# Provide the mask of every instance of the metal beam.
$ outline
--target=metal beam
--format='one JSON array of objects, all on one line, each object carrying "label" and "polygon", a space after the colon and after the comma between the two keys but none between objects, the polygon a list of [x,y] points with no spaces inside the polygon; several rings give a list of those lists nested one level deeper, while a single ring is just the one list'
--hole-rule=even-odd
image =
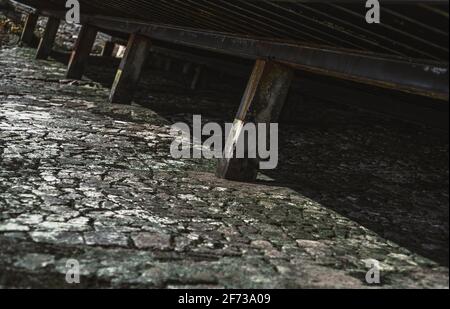
[{"label": "metal beam", "polygon": [[[135,20],[100,16],[82,15],[82,23],[88,23],[109,31],[116,31],[124,33],[138,33],[153,39],[247,58],[252,59],[264,59],[277,61],[300,69],[336,77],[435,98],[448,101],[449,93],[448,85],[449,81],[449,72],[448,63],[421,61],[389,56],[383,57],[377,54],[363,53],[342,49],[330,49],[293,43],[249,37],[163,25],[159,25]],[[49,11],[45,9],[42,13],[49,16],[64,16],[64,12]]]}]

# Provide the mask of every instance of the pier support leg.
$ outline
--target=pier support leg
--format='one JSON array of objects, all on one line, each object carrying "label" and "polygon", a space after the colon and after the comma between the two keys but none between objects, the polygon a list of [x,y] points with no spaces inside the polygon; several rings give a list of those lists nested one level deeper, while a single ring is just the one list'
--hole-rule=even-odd
[{"label": "pier support leg", "polygon": [[66,75],[67,79],[75,79],[77,80],[82,79],[83,74],[96,38],[98,32],[96,28],[89,25],[83,25],[81,29],[73,51],[70,59]]},{"label": "pier support leg", "polygon": [[128,43],[125,54],[122,60],[113,84],[110,96],[110,103],[126,104],[130,104],[133,98],[133,94],[139,81],[143,66],[149,54],[151,46],[151,41],[146,37],[136,34],[131,34]]},{"label": "pier support leg", "polygon": [[190,86],[191,90],[195,90],[198,88],[203,72],[203,67],[201,66],[197,66],[194,72],[194,75]]},{"label": "pier support leg", "polygon": [[[255,181],[259,168],[259,159],[238,159],[234,157],[236,146],[240,138],[244,138],[241,134],[246,122],[252,121],[257,125],[263,123],[269,125],[278,121],[282,109],[287,97],[293,77],[293,69],[278,63],[261,60],[257,60],[250,78],[232,129],[226,142],[224,154],[224,158],[219,160],[216,175],[221,178],[237,181]],[[269,139],[269,135],[265,138]]]},{"label": "pier support leg", "polygon": [[42,60],[46,60],[50,56],[56,37],[59,27],[60,23],[60,19],[53,17],[49,17],[46,26],[44,33],[40,41],[37,51],[36,55],[36,59]]},{"label": "pier support leg", "polygon": [[192,66],[192,63],[188,62],[183,65],[182,73],[183,75],[187,75],[190,71]]},{"label": "pier support leg", "polygon": [[106,41],[103,47],[102,54],[100,54],[104,57],[113,57],[114,47],[115,49],[115,43],[111,41]]},{"label": "pier support leg", "polygon": [[34,13],[30,13],[26,18],[25,24],[21,35],[20,42],[25,45],[28,46],[33,46],[33,45],[35,41],[35,36],[34,32],[38,21],[39,15]]},{"label": "pier support leg", "polygon": [[169,58],[168,57],[165,61],[164,69],[166,72],[170,72],[172,68],[172,60]]}]

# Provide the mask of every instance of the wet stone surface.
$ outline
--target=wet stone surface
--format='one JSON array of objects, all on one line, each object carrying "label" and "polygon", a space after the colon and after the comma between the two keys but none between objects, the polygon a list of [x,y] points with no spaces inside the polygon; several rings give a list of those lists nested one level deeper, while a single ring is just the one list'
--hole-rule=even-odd
[{"label": "wet stone surface", "polygon": [[[0,51],[0,287],[70,287],[65,281],[66,261],[77,259],[81,266],[81,287],[146,287],[150,288],[203,287],[265,288],[366,287],[367,260],[376,259],[381,263],[382,287],[448,287],[448,137],[357,111],[321,106],[302,115],[299,127],[282,128],[283,140],[280,169],[262,176],[256,184],[242,184],[218,180],[213,175],[214,161],[172,160],[169,151],[169,122],[150,109],[136,106],[126,107],[106,104],[109,90],[92,81],[73,82],[64,80],[65,67],[57,62],[36,62],[30,49],[4,46]],[[182,100],[181,96],[155,93],[145,104],[151,107],[156,102]],[[195,105],[195,97],[182,96]],[[375,118],[377,125],[365,125]]]}]

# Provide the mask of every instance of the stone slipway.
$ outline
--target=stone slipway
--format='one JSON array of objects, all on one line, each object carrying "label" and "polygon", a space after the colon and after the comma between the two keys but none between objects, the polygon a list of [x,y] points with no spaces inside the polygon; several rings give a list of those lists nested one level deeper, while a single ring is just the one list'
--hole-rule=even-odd
[{"label": "stone slipway", "polygon": [[[108,90],[93,81],[71,82],[64,80],[65,67],[57,62],[36,62],[31,50],[5,45],[0,51],[0,287],[72,287],[65,283],[66,263],[67,259],[77,259],[82,266],[81,287],[134,287],[157,288],[188,287],[263,288],[365,288],[366,260],[375,258],[381,262],[383,287],[448,288],[448,137],[430,133],[427,129],[401,124],[359,111],[320,106],[319,113],[304,113],[300,129],[287,128],[283,141],[282,167],[275,174],[263,175],[258,183],[246,185],[217,180],[213,175],[214,161],[172,161],[169,152],[168,122],[149,109],[106,105]],[[150,99],[155,103],[190,99],[193,105],[198,98],[156,93]],[[371,119],[377,119],[377,125],[367,126]]]}]

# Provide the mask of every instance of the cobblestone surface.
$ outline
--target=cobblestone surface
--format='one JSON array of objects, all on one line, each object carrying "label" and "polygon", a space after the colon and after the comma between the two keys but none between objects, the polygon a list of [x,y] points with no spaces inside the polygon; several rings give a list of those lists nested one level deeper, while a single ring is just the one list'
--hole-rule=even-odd
[{"label": "cobblestone surface", "polygon": [[[126,107],[106,104],[109,90],[92,81],[75,82],[64,80],[64,66],[56,62],[38,62],[32,59],[33,50],[4,46],[0,51],[0,287],[70,287],[65,282],[66,260],[77,259],[81,265],[81,287],[122,287],[175,288],[179,287],[276,288],[365,288],[366,262],[374,258],[381,262],[382,287],[448,288],[448,136],[354,110],[317,104],[301,116],[301,126],[283,128],[282,164],[278,170],[262,176],[256,184],[242,184],[218,180],[212,175],[214,161],[171,160],[169,152],[169,121],[149,109],[136,106]],[[157,110],[162,102],[203,106],[204,101],[192,96],[156,92],[145,96],[147,105]]]}]

